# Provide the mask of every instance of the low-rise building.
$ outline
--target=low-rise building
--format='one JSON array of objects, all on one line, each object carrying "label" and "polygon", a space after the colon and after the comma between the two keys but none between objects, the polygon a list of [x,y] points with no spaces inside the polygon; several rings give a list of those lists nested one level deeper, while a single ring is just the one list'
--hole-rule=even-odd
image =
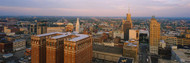
[{"label": "low-rise building", "polygon": [[180,63],[190,63],[190,59],[189,55],[190,57],[189,53],[190,55],[190,50],[186,49],[175,49],[171,51],[172,54],[171,59],[179,62]]},{"label": "low-rise building", "polygon": [[164,40],[166,44],[166,45],[171,46],[176,45],[177,41],[177,37],[169,36],[161,36],[161,40]]},{"label": "low-rise building", "polygon": [[133,40],[128,40],[130,41],[126,41],[124,44],[123,49],[123,56],[126,57],[133,58],[135,62],[136,63],[138,59],[138,50],[139,44],[138,43],[140,42]]},{"label": "low-rise building", "polygon": [[13,45],[12,42],[8,41],[5,39],[1,39],[0,42],[0,52],[3,53],[7,53],[12,52],[13,48],[12,50],[13,46],[12,48]]},{"label": "low-rise building", "polygon": [[159,44],[161,48],[165,48],[166,46],[166,44],[164,40],[160,40],[160,44]]},{"label": "low-rise building", "polygon": [[131,58],[124,57],[120,57],[117,63],[134,63],[133,59]]},{"label": "low-rise building", "polygon": [[129,40],[133,39],[138,40],[139,40],[139,31],[134,29],[130,29],[129,32]]},{"label": "low-rise building", "polygon": [[22,39],[17,39],[19,40],[15,40],[13,43],[13,51],[16,51],[21,50],[26,48],[26,40]]},{"label": "low-rise building", "polygon": [[65,29],[65,27],[47,27],[47,33],[56,32],[63,32]]},{"label": "low-rise building", "polygon": [[113,38],[120,37],[122,39],[124,39],[124,31],[114,31],[113,34]]},{"label": "low-rise building", "polygon": [[177,38],[177,42],[176,45],[180,45],[185,46],[186,45],[190,45],[190,39],[186,38]]},{"label": "low-rise building", "polygon": [[108,46],[100,44],[93,44],[93,58],[104,60],[114,62],[118,62],[119,59],[122,55],[122,48],[110,46]]},{"label": "low-rise building", "polygon": [[187,38],[190,38],[190,34],[185,34],[186,39]]}]

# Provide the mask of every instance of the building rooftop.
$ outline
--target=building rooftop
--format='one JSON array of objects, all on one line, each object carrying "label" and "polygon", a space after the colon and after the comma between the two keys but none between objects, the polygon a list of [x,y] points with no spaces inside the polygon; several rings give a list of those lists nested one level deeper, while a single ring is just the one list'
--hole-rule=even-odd
[{"label": "building rooftop", "polygon": [[37,35],[39,37],[46,36],[54,34],[62,34],[60,35],[59,35],[51,37],[49,38],[56,39],[57,39],[65,37],[71,35],[76,35],[76,37],[70,39],[69,41],[75,41],[73,42],[78,41],[80,41],[78,40],[84,39],[90,36],[88,35],[82,34],[72,33],[68,32],[64,33],[60,32],[51,32],[53,33],[49,33]]},{"label": "building rooftop", "polygon": [[97,34],[103,34],[104,33],[109,34],[109,32],[97,32]]},{"label": "building rooftop", "polygon": [[64,34],[60,32],[51,32],[53,33],[48,33],[37,35],[39,37],[46,36],[54,34]]},{"label": "building rooftop", "polygon": [[132,44],[134,43],[130,43],[126,46],[132,46],[136,47],[138,45]]},{"label": "building rooftop", "polygon": [[68,23],[67,25],[74,25],[72,23]]},{"label": "building rooftop", "polygon": [[124,57],[120,57],[117,63],[133,63],[133,59],[131,58]]},{"label": "building rooftop", "polygon": [[63,34],[65,35],[60,35],[52,37],[50,38],[54,39],[57,39],[68,36],[68,35]]},{"label": "building rooftop", "polygon": [[107,53],[118,54],[122,55],[123,49],[123,48],[116,47],[108,46],[101,45],[95,44],[93,44],[93,51],[98,51]]},{"label": "building rooftop", "polygon": [[16,42],[25,41],[27,40],[22,39],[18,39],[13,42]]},{"label": "building rooftop", "polygon": [[77,37],[71,39],[68,41],[76,41],[89,37],[88,35],[82,34],[76,34]]},{"label": "building rooftop", "polygon": [[165,41],[164,40],[160,40],[160,42],[165,43]]},{"label": "building rooftop", "polygon": [[177,56],[181,59],[182,62],[190,62],[190,50],[186,49],[176,49],[178,50],[173,50]]}]

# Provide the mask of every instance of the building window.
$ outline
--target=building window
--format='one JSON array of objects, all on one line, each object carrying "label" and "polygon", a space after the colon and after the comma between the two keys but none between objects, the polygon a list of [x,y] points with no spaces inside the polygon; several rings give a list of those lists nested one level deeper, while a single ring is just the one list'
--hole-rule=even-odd
[{"label": "building window", "polygon": [[49,42],[47,42],[47,45],[49,45]]},{"label": "building window", "polygon": [[65,48],[67,48],[67,44],[65,44]]},{"label": "building window", "polygon": [[69,49],[71,49],[71,45],[69,45]]},{"label": "building window", "polygon": [[74,50],[75,49],[73,45],[72,49]]},{"label": "building window", "polygon": [[55,46],[55,43],[52,43],[52,46]]},{"label": "building window", "polygon": [[49,46],[51,46],[51,42],[50,41]]}]

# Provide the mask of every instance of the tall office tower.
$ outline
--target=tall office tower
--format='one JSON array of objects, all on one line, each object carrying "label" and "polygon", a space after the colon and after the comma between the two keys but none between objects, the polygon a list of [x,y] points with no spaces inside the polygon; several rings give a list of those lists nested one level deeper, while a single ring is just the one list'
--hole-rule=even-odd
[{"label": "tall office tower", "polygon": [[30,24],[29,27],[29,33],[32,35],[37,33],[37,28],[36,24]]},{"label": "tall office tower", "polygon": [[155,16],[153,16],[150,23],[150,28],[149,26],[150,32],[149,30],[150,36],[149,41],[150,43],[149,42],[150,49],[150,53],[153,54],[158,55],[158,47],[160,40],[160,25],[155,18]]},{"label": "tall office tower", "polygon": [[131,18],[130,10],[129,8],[127,15],[126,21],[124,22],[122,23],[124,23],[123,26],[124,36],[124,40],[129,40],[129,28],[130,30],[133,26]]},{"label": "tall office tower", "polygon": [[64,34],[62,35],[54,36],[48,39],[47,38],[46,45],[46,63],[63,63],[64,62],[63,58],[64,58],[63,54],[64,56],[64,41],[68,35]]},{"label": "tall office tower", "polygon": [[126,21],[126,20],[123,19],[122,22],[122,31],[124,31],[125,30],[124,25]]},{"label": "tall office tower", "polygon": [[72,35],[75,37],[71,39],[64,42],[64,63],[91,63],[92,59],[92,53],[93,55],[92,48],[92,40],[91,36],[83,34],[74,34],[76,35]]},{"label": "tall office tower", "polygon": [[56,33],[51,33],[47,34],[49,33],[45,34],[35,35],[31,37],[31,49],[32,47],[31,54],[31,62],[34,63],[46,63],[46,38],[53,36],[60,35]]},{"label": "tall office tower", "polygon": [[31,37],[32,51],[31,55],[32,59],[32,63],[91,63],[92,59],[92,40],[91,36],[83,34],[77,34],[66,32],[68,33],[55,32],[51,32],[53,33],[49,33],[37,35]]},{"label": "tall office tower", "polygon": [[37,35],[40,34],[48,33],[47,32],[47,22],[45,21],[39,21],[41,22],[37,22]]},{"label": "tall office tower", "polygon": [[80,25],[79,18],[77,18],[76,28],[76,32],[78,32],[79,34],[80,30]]}]

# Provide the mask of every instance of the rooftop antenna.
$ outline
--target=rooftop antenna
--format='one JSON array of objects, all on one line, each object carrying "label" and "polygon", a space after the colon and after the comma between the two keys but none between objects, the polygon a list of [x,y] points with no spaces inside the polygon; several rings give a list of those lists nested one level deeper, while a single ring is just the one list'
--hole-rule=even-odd
[{"label": "rooftop antenna", "polygon": [[130,4],[128,4],[128,13],[130,13]]}]

